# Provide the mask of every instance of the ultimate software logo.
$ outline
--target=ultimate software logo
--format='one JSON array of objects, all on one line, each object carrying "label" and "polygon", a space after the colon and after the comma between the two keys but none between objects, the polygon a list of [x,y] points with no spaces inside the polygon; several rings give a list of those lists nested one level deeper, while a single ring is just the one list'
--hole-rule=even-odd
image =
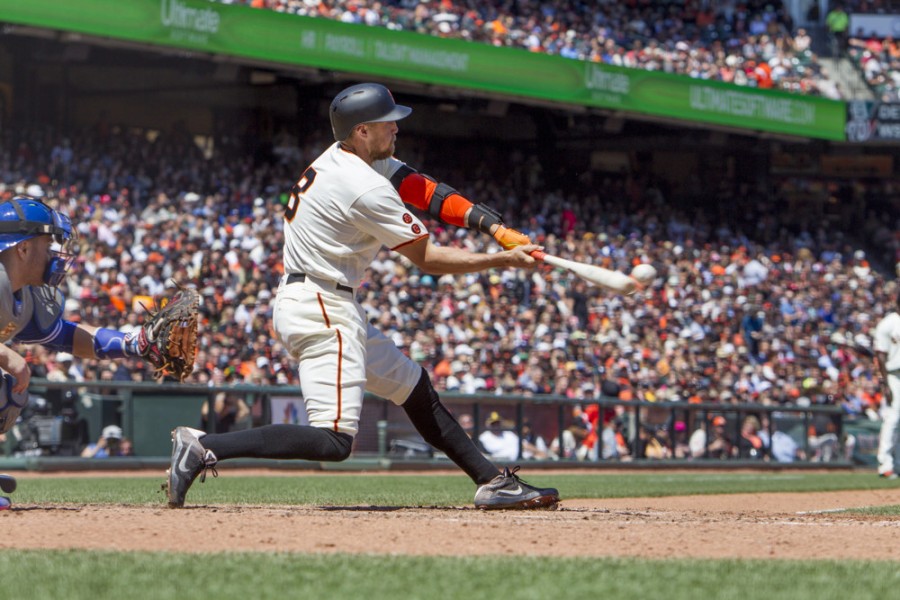
[{"label": "ultimate software logo", "polygon": [[160,0],[160,19],[163,26],[170,29],[170,36],[173,40],[186,41],[196,44],[204,44],[208,42],[209,35],[217,34],[222,19],[217,11],[209,7],[196,8],[191,6],[184,0]]}]

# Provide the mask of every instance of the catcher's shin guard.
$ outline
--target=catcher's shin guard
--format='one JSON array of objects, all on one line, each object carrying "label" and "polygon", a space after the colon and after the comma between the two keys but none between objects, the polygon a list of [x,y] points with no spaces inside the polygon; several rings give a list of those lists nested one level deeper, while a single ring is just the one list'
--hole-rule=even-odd
[{"label": "catcher's shin guard", "polygon": [[8,494],[12,493],[16,490],[17,486],[17,482],[15,478],[7,474],[0,474],[0,491]]},{"label": "catcher's shin guard", "polygon": [[[0,474],[0,491],[10,494],[15,491],[17,484],[16,479],[9,475],[5,474]],[[11,502],[9,498],[5,496],[0,496],[0,510],[9,510],[11,507]]]}]

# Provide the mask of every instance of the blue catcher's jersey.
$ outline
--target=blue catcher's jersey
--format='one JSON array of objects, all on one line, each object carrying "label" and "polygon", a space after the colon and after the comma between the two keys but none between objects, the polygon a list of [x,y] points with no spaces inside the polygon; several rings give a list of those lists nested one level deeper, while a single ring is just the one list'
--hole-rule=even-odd
[{"label": "blue catcher's jersey", "polygon": [[[47,286],[26,286],[20,290],[18,297],[12,292],[9,278],[4,267],[0,263],[0,343],[6,343],[14,339],[21,341],[40,343],[44,339],[51,339],[58,333],[62,323],[61,319],[63,303],[63,297],[58,289]],[[25,339],[19,338],[18,334],[27,328]]]}]

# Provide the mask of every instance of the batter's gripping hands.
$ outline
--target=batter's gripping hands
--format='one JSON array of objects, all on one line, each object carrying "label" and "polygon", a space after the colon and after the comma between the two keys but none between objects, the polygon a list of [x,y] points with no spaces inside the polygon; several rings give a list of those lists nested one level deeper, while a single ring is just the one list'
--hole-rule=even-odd
[{"label": "batter's gripping hands", "polygon": [[510,250],[518,246],[530,244],[532,243],[529,237],[514,229],[508,228],[503,225],[499,225],[495,232],[494,231],[493,236],[502,247],[506,250]]},{"label": "batter's gripping hands", "polygon": [[192,372],[196,354],[199,305],[199,295],[195,290],[188,288],[180,288],[169,301],[163,301],[160,308],[154,312],[149,309],[150,318],[136,334],[133,342],[136,353],[153,365],[157,376],[166,374],[183,382]]}]

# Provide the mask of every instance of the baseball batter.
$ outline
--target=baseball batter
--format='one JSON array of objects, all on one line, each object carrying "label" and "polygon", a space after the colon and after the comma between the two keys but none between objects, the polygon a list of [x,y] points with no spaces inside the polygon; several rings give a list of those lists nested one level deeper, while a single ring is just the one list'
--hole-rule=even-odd
[{"label": "baseball batter", "polygon": [[[40,344],[52,350],[69,352],[84,358],[111,359],[143,355],[137,346],[137,336],[129,336],[119,331],[68,321],[62,318],[64,299],[57,287],[64,279],[76,255],[76,235],[68,217],[34,198],[19,196],[0,204],[0,434],[4,434],[14,426],[19,415],[28,402],[28,389],[31,373],[26,360],[6,344],[13,342]],[[0,490],[10,494],[16,487],[15,479],[8,475],[0,475]],[[10,508],[9,498],[1,497],[0,508]]]},{"label": "baseball batter", "polygon": [[[537,249],[525,235],[503,226],[496,211],[472,203],[455,191],[393,158],[399,121],[409,115],[412,109],[396,104],[387,88],[370,82],[342,90],[331,103],[330,118],[336,142],[307,168],[293,188],[285,213],[284,276],[275,299],[273,326],[288,352],[299,361],[299,374],[310,425],[270,425],[247,431],[210,434],[182,426],[173,431],[173,453],[167,481],[169,507],[182,507],[191,482],[220,460],[241,457],[288,458],[338,462],[349,457],[366,390],[400,405],[424,439],[459,465],[477,485],[474,504],[481,508],[525,508],[553,506],[558,502],[558,490],[536,488],[525,483],[508,467],[501,472],[485,458],[441,402],[426,371],[403,354],[387,337],[371,325],[354,295],[367,267],[383,245],[405,256],[425,272],[437,274],[474,272],[496,267],[533,267],[536,261],[528,254]],[[424,210],[447,224],[475,228],[494,236],[506,250],[492,255],[433,245],[426,228],[405,204]]]},{"label": "baseball batter", "polygon": [[875,330],[873,344],[882,379],[886,406],[884,410],[877,455],[879,476],[894,479],[898,477],[894,463],[898,440],[898,425],[900,425],[900,311],[900,293],[897,293],[897,307],[880,320]]}]

